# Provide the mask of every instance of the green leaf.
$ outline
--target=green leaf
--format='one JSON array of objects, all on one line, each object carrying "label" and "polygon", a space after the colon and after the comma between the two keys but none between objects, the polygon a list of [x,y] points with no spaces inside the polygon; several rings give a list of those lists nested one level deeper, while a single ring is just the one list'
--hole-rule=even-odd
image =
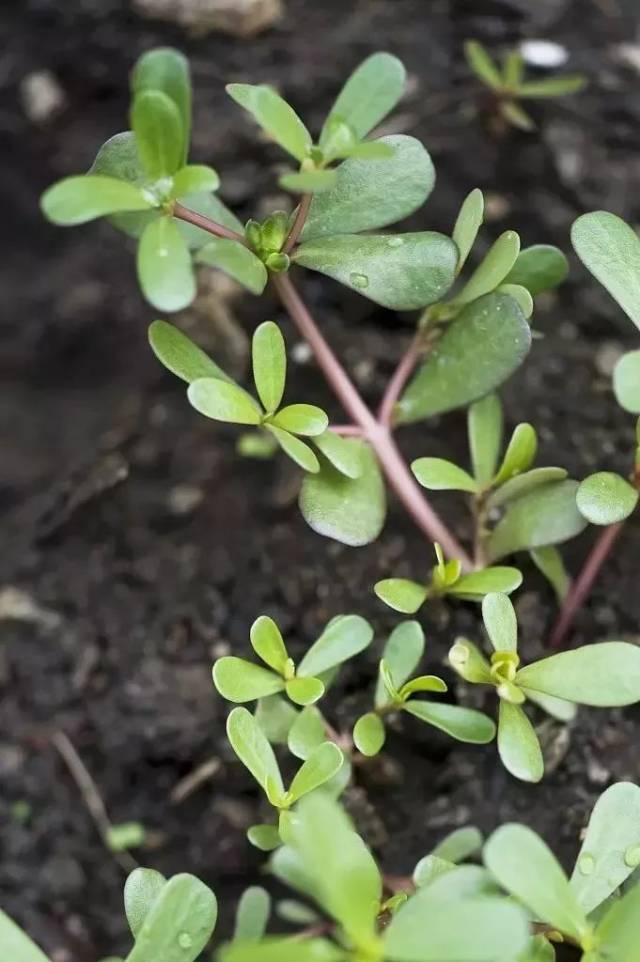
[{"label": "green leaf", "polygon": [[320,462],[311,448],[304,442],[287,431],[271,423],[266,423],[265,427],[273,435],[284,452],[299,466],[305,471],[315,475],[320,471]]},{"label": "green leaf", "polygon": [[322,461],[320,473],[305,477],[300,494],[300,508],[305,519],[312,529],[322,535],[352,546],[361,546],[372,542],[377,538],[383,526],[386,513],[386,498],[384,484],[376,457],[369,446],[360,441],[352,440],[351,444],[354,451],[360,451],[362,474],[356,479],[347,478],[326,461]]},{"label": "green leaf", "polygon": [[434,692],[443,693],[448,690],[446,683],[440,677],[433,675],[423,675],[412,679],[404,684],[399,691],[399,695],[405,701],[415,693]]},{"label": "green leaf", "polygon": [[558,97],[578,92],[586,86],[587,80],[583,74],[566,74],[525,83],[518,86],[517,94],[519,98]]},{"label": "green leaf", "polygon": [[437,301],[446,293],[453,282],[457,253],[452,241],[441,234],[427,231],[423,232],[391,235],[369,235],[343,234],[318,238],[304,243],[293,253],[293,260],[303,266],[329,276],[382,306],[397,310],[415,310]]},{"label": "green leaf", "polygon": [[572,480],[566,480],[544,485],[511,502],[504,516],[498,523],[488,540],[487,547],[489,558],[493,561],[515,552],[565,542],[585,529],[587,523],[578,510],[576,504],[576,495],[578,483]]},{"label": "green leaf", "polygon": [[274,322],[266,321],[255,330],[252,341],[252,355],[253,375],[258,395],[266,411],[270,414],[277,410],[281,402],[285,387],[286,373],[286,350],[283,336],[279,328]]},{"label": "green leaf", "polygon": [[520,240],[518,235],[515,231],[507,230],[493,244],[480,264],[475,270],[460,292],[454,299],[455,305],[464,305],[494,291],[497,286],[502,283],[511,270],[517,258],[520,248]]},{"label": "green leaf", "polygon": [[507,824],[498,829],[489,839],[484,850],[484,862],[503,887],[532,911],[535,917],[542,922],[579,941],[588,930],[589,926],[565,875],[555,857],[539,836],[523,825]]},{"label": "green leaf", "polygon": [[618,303],[633,322],[640,328],[640,240],[634,230],[616,215],[601,211],[584,214],[574,222],[571,233],[573,245],[579,258]]},{"label": "green leaf", "polygon": [[322,409],[316,406],[307,404],[293,404],[279,410],[273,419],[273,423],[283,429],[295,434],[311,437],[316,437],[324,433],[328,426],[328,417]]},{"label": "green leaf", "polygon": [[403,709],[421,720],[460,741],[473,744],[486,744],[494,739],[496,731],[496,727],[493,721],[486,715],[476,710],[454,705],[424,701],[410,700],[403,705]]},{"label": "green leaf", "polygon": [[510,440],[501,465],[493,482],[497,487],[509,480],[514,476],[527,470],[535,459],[537,451],[537,436],[534,428],[529,423],[522,423],[517,425]]},{"label": "green leaf", "polygon": [[417,888],[421,888],[430,884],[438,878],[456,869],[455,865],[448,861],[433,854],[430,854],[420,859],[416,865],[412,877],[412,881]]},{"label": "green leaf", "polygon": [[263,698],[283,690],[285,686],[284,680],[275,672],[234,656],[224,656],[216,661],[213,667],[213,681],[219,693],[227,700],[236,703],[241,703]]},{"label": "green leaf", "polygon": [[499,292],[510,296],[516,300],[524,316],[528,321],[531,317],[533,312],[534,304],[532,296],[526,288],[520,285],[502,283],[495,289]]},{"label": "green leaf", "polygon": [[522,583],[522,574],[518,569],[506,566],[493,566],[462,576],[447,589],[446,593],[466,600],[481,601],[489,592],[498,592],[509,594],[516,590]]},{"label": "green leaf", "polygon": [[204,165],[188,165],[179,169],[175,174],[173,180],[173,192],[175,197],[180,198],[186,195],[202,193],[217,190],[220,184],[219,175],[211,167]]},{"label": "green leaf", "polygon": [[183,150],[184,136],[181,119],[177,106],[167,95],[157,90],[145,90],[134,97],[131,113],[131,121],[141,162],[149,177],[156,179],[173,175],[181,166],[184,155]]},{"label": "green leaf", "polygon": [[209,241],[199,249],[195,259],[196,263],[203,264],[220,269],[237,281],[254,295],[262,294],[268,279],[267,269],[257,256],[240,243],[226,238],[213,238],[209,234]]},{"label": "green leaf", "polygon": [[613,387],[616,398],[621,407],[632,414],[640,414],[640,349],[623,355],[617,363],[613,375]]},{"label": "green leaf", "polygon": [[453,231],[452,238],[458,249],[459,254],[456,273],[460,272],[473,246],[484,217],[484,197],[481,190],[475,188],[466,197],[459,211]]},{"label": "green leaf", "polygon": [[429,885],[428,901],[430,905],[440,902],[446,902],[457,901],[463,898],[478,896],[496,895],[499,891],[497,885],[487,870],[483,866],[466,864],[461,866],[454,865],[448,872],[441,873],[430,880]]},{"label": "green leaf", "polygon": [[218,957],[219,962],[342,962],[345,958],[344,953],[336,948],[334,943],[321,939],[316,938],[301,940],[297,938],[270,937],[256,945],[253,941],[246,944],[239,942],[228,945],[222,948]]},{"label": "green leaf", "polygon": [[189,401],[194,408],[205,416],[222,422],[257,425],[261,423],[262,413],[256,401],[241,388],[235,384],[207,377],[197,379],[190,384],[187,393]]},{"label": "green leaf", "polygon": [[268,825],[254,825],[249,828],[247,832],[247,838],[252,845],[262,851],[266,852],[270,852],[279,848],[282,844],[278,830],[276,826]]},{"label": "green leaf", "polygon": [[456,672],[464,679],[472,683],[494,684],[494,680],[490,670],[490,666],[484,655],[476,645],[464,638],[458,638],[449,652],[449,662]]},{"label": "green leaf", "polygon": [[265,85],[229,84],[226,88],[232,99],[249,112],[264,131],[287,152],[300,161],[306,157],[312,144],[309,132],[292,107],[271,88]]},{"label": "green leaf", "polygon": [[620,782],[609,787],[598,799],[591,815],[586,834],[570,882],[572,888],[583,911],[588,915],[596,909],[622,885],[634,870],[633,859],[628,856],[637,849],[640,838],[640,787],[628,782]]},{"label": "green leaf", "polygon": [[[383,653],[383,658],[389,669],[396,685],[401,686],[410,678],[423,656],[425,645],[424,633],[418,621],[404,621],[397,625],[386,642]],[[389,700],[383,680],[379,676],[376,690],[375,703],[378,708]]]},{"label": "green leaf", "polygon": [[5,912],[0,909],[0,943],[7,962],[45,962],[50,962],[40,949]]},{"label": "green leaf", "polygon": [[524,286],[533,297],[559,286],[567,277],[569,270],[569,265],[566,256],[557,248],[551,245],[539,244],[522,249],[508,275],[504,279],[504,283]]},{"label": "green leaf", "polygon": [[88,173],[90,175],[103,175],[127,182],[139,187],[144,185],[148,179],[141,162],[135,138],[133,131],[127,130],[114,135],[101,146]]},{"label": "green leaf", "polygon": [[367,648],[373,639],[373,629],[365,619],[357,615],[345,615],[334,619],[328,624],[320,636],[305,654],[298,666],[297,673],[301,676],[318,676],[343,663]]},{"label": "green leaf", "polygon": [[63,226],[72,226],[84,223],[100,217],[122,211],[150,210],[155,205],[141,189],[133,185],[109,176],[95,175],[83,175],[65,178],[52,186],[41,197],[41,207],[45,217],[55,224]]},{"label": "green leaf", "polygon": [[632,514],[638,504],[639,494],[637,489],[619,475],[611,472],[598,472],[582,481],[576,495],[577,505],[580,512],[590,523],[597,525],[610,525],[624,520]]},{"label": "green leaf", "polygon": [[599,960],[610,959],[616,962],[634,962],[640,937],[640,886],[635,886],[622,898],[614,903],[598,927],[596,934]]},{"label": "green leaf", "polygon": [[470,40],[464,43],[464,51],[466,60],[474,73],[490,87],[494,89],[500,89],[503,85],[503,81],[499,69],[488,53],[485,47],[475,40]]},{"label": "green leaf", "polygon": [[488,500],[489,506],[493,508],[501,507],[544,485],[557,481],[563,481],[567,476],[567,471],[561,468],[551,467],[542,467],[526,471],[509,479],[492,492]]},{"label": "green leaf", "polygon": [[185,873],[173,877],[165,884],[149,911],[138,934],[133,948],[127,957],[127,962],[194,962],[206,946],[214,930],[217,918],[217,903],[214,893],[196,877]]},{"label": "green leaf", "polygon": [[518,644],[518,628],[515,610],[512,603],[505,594],[497,593],[490,593],[485,596],[482,603],[482,613],[484,625],[494,650],[498,652],[504,651],[517,652]]},{"label": "green leaf", "polygon": [[511,125],[517,129],[527,132],[535,130],[536,126],[532,118],[519,104],[512,100],[502,100],[499,105],[500,112],[506,121]]},{"label": "green leaf", "polygon": [[468,473],[453,463],[442,458],[422,457],[412,462],[411,467],[413,474],[422,486],[431,490],[457,490],[475,493],[478,489],[475,481]]},{"label": "green leaf", "polygon": [[290,752],[296,757],[305,761],[313,751],[326,740],[326,723],[321,713],[317,707],[311,705],[305,707],[297,716],[289,732],[288,745]]},{"label": "green leaf", "polygon": [[333,105],[322,130],[320,145],[323,146],[331,129],[331,123],[336,119],[348,125],[358,140],[362,139],[395,107],[403,93],[406,77],[405,70],[400,60],[389,53],[379,52],[368,57],[359,65],[346,82]]},{"label": "green leaf", "polygon": [[503,72],[504,82],[506,86],[512,88],[518,86],[522,80],[525,69],[525,63],[521,53],[517,50],[508,52],[504,59]]},{"label": "green leaf", "polygon": [[348,158],[352,157],[372,160],[389,159],[393,157],[394,153],[393,147],[383,142],[381,138],[375,140],[360,142],[349,148],[338,156]]},{"label": "green leaf", "polygon": [[551,584],[556,594],[557,598],[560,604],[567,595],[571,582],[559,550],[552,546],[531,550],[531,558],[535,565]]},{"label": "green leaf", "polygon": [[526,358],[531,344],[531,331],[517,303],[507,295],[494,293],[466,306],[448,327],[406,389],[399,403],[399,422],[408,423],[461,407],[481,398],[507,380]]},{"label": "green leaf", "polygon": [[500,449],[502,445],[503,425],[502,408],[499,397],[495,394],[489,394],[469,406],[467,422],[469,445],[474,476],[479,486],[484,487],[491,481],[496,471]]},{"label": "green leaf", "polygon": [[383,746],[386,738],[385,726],[380,716],[373,712],[360,716],[355,725],[353,731],[353,738],[355,746],[364,756],[371,757],[377,755]]},{"label": "green leaf", "polygon": [[506,769],[515,777],[523,781],[534,783],[540,782],[544,774],[544,763],[540,743],[532,724],[522,707],[501,698],[499,704],[498,749],[502,761]]},{"label": "green leaf", "polygon": [[421,206],[432,191],[435,181],[435,172],[430,156],[418,140],[405,134],[383,137],[375,143],[389,147],[394,151],[391,158],[379,160],[352,158],[341,164],[336,170],[336,184],[330,191],[314,196],[301,237],[304,242],[323,236],[378,229],[402,220]]},{"label": "green leaf", "polygon": [[106,835],[106,843],[109,849],[113,852],[122,852],[130,849],[139,847],[144,844],[147,834],[144,825],[139,822],[131,821],[111,825]]},{"label": "green leaf", "polygon": [[295,801],[313,791],[331,779],[339,770],[343,763],[343,752],[332,742],[326,741],[312,751],[296,774],[288,791]]},{"label": "green leaf", "polygon": [[577,712],[577,706],[570,702],[521,686],[520,690],[525,694],[526,698],[535,704],[552,717],[558,720],[566,723],[573,720],[576,716]]},{"label": "green leaf", "polygon": [[182,149],[183,155],[182,163],[186,162],[189,144],[191,121],[191,90],[189,62],[185,56],[173,48],[161,47],[147,52],[139,58],[132,72],[131,85],[134,94],[149,90],[161,91],[173,101],[179,112],[183,137]]},{"label": "green leaf", "polygon": [[281,675],[285,672],[289,656],[285,644],[278,626],[269,616],[261,615],[252,625],[250,631],[250,641],[255,652],[271,669]]},{"label": "green leaf", "polygon": [[126,917],[132,934],[135,939],[140,931],[145,919],[167,881],[162,874],[152,869],[137,868],[128,875],[124,888],[124,904]]},{"label": "green leaf", "polygon": [[273,744],[286,744],[290,731],[296,720],[299,713],[289,700],[277,694],[260,698],[253,715],[268,739]]},{"label": "green leaf", "polygon": [[196,294],[196,284],[190,256],[185,242],[174,220],[168,216],[161,216],[146,226],[140,238],[137,257],[137,268],[139,281],[144,295],[151,305],[159,310],[169,312],[178,311],[188,306],[193,300]]},{"label": "green leaf", "polygon": [[195,344],[179,329],[173,325],[161,320],[155,320],[148,329],[149,343],[155,355],[166,368],[187,383],[204,378],[218,378],[227,382],[231,380],[202,349]]},{"label": "green leaf", "polygon": [[362,450],[361,445],[350,441],[342,437],[328,428],[320,435],[314,438],[314,443],[325,457],[340,473],[353,480],[359,478],[362,472],[361,454]]},{"label": "green leaf", "polygon": [[426,586],[410,580],[401,578],[392,578],[379,581],[374,585],[375,594],[388,606],[399,612],[410,614],[417,612],[427,599],[428,591]]},{"label": "green leaf", "polygon": [[271,897],[265,889],[259,886],[251,886],[244,891],[239,901],[236,912],[234,934],[234,941],[242,940],[257,942],[264,936],[271,910]]},{"label": "green leaf", "polygon": [[273,749],[256,721],[249,711],[241,707],[232,710],[227,720],[226,730],[229,741],[236,755],[266,792],[268,782],[273,784],[274,788],[280,793],[284,793],[284,788],[280,771]]},{"label": "green leaf", "polygon": [[314,677],[296,677],[286,682],[286,691],[289,698],[298,705],[306,706],[314,703],[322,697],[325,691],[324,683],[319,679]]},{"label": "green leaf", "polygon": [[336,170],[309,170],[285,174],[279,177],[279,182],[280,186],[295,193],[311,193],[315,194],[333,190],[337,184],[338,174]]},{"label": "green leaf", "polygon": [[484,840],[483,836],[479,829],[474,826],[464,826],[453,831],[434,848],[431,854],[436,857],[456,864],[465,861],[481,850]]},{"label": "green leaf", "polygon": [[600,707],[611,707],[633,704],[640,700],[640,647],[629,643],[612,641],[594,644],[548,657],[523,668],[516,675],[516,684],[575,703]]}]

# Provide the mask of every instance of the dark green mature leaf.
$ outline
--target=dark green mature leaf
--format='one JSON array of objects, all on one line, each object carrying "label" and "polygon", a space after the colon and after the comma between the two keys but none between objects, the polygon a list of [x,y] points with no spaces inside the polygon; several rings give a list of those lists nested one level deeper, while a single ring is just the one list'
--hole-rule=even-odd
[{"label": "dark green mature leaf", "polygon": [[365,619],[357,615],[345,615],[331,620],[320,636],[305,654],[298,666],[298,676],[319,676],[363,651],[373,641],[373,629]]},{"label": "dark green mature leaf", "polygon": [[633,704],[640,700],[640,647],[629,643],[612,641],[594,644],[548,657],[525,667],[517,673],[516,680],[518,685],[572,702],[599,707],[609,707]]},{"label": "dark green mature leaf", "polygon": [[566,74],[520,84],[517,91],[518,97],[523,98],[557,97],[575,93],[583,89],[587,83],[586,77],[581,74]]},{"label": "dark green mature leaf", "polygon": [[135,136],[139,155],[144,169],[151,178],[162,178],[173,174],[182,166],[184,138],[181,119],[177,106],[166,94],[156,90],[145,90],[134,97],[131,113],[131,123]]},{"label": "dark green mature leaf", "polygon": [[282,677],[273,671],[234,656],[224,656],[216,661],[213,667],[213,680],[218,691],[227,700],[236,703],[241,703],[263,698],[281,691],[285,689],[285,683]]},{"label": "dark green mature leaf", "polygon": [[265,791],[269,782],[279,793],[285,793],[280,770],[273,749],[256,721],[249,711],[239,706],[231,712],[227,720],[227,734],[230,744],[237,756]]},{"label": "dark green mature leaf", "polygon": [[418,140],[407,135],[392,135],[375,142],[390,147],[393,151],[393,157],[377,160],[352,158],[341,164],[336,171],[336,184],[331,190],[314,197],[301,237],[304,242],[323,236],[377,229],[402,220],[422,205],[430,194],[435,182],[435,172],[430,156]]},{"label": "dark green mature leaf", "polygon": [[352,546],[362,546],[375,540],[382,529],[386,514],[386,496],[384,484],[376,457],[369,446],[353,439],[349,444],[360,451],[362,474],[356,479],[347,478],[323,458],[320,472],[316,475],[309,475],[304,479],[299,501],[301,512],[312,529],[318,533]]},{"label": "dark green mature leaf", "polygon": [[497,286],[502,283],[512,268],[517,258],[520,247],[520,240],[518,235],[515,231],[507,230],[494,243],[462,289],[454,298],[454,303],[458,305],[464,305],[494,291]]},{"label": "dark green mature leaf", "polygon": [[470,40],[464,43],[464,49],[465,57],[469,65],[476,75],[481,79],[489,86],[494,89],[500,89],[503,85],[503,81],[499,69],[488,53],[485,47],[475,40]]},{"label": "dark green mature leaf", "polygon": [[340,92],[324,124],[320,142],[322,147],[331,131],[332,121],[338,120],[348,125],[354,133],[357,139],[362,139],[393,109],[402,96],[406,77],[405,70],[400,60],[389,53],[379,52],[370,56],[363,61],[350,76]]},{"label": "dark green mature leaf", "polygon": [[453,463],[442,458],[422,457],[412,462],[411,467],[413,474],[422,486],[431,490],[457,490],[475,493],[477,489],[477,483],[467,472]]},{"label": "dark green mature leaf", "polygon": [[125,912],[130,929],[134,939],[138,936],[144,921],[167,881],[162,874],[152,869],[142,868],[136,868],[127,878],[124,888],[124,902]]},{"label": "dark green mature leaf", "polygon": [[640,414],[640,349],[623,355],[617,363],[613,375],[613,387],[616,398],[621,407],[632,414]]},{"label": "dark green mature leaf", "polygon": [[500,757],[506,769],[515,777],[523,781],[534,783],[540,782],[544,774],[544,764],[540,743],[533,727],[523,708],[519,705],[500,699],[499,707],[498,746]]},{"label": "dark green mature leaf", "polygon": [[310,446],[289,432],[279,427],[273,423],[266,423],[265,427],[275,438],[282,450],[300,467],[305,471],[313,475],[317,474],[320,470],[320,462]]},{"label": "dark green mature leaf", "polygon": [[438,300],[445,294],[453,282],[457,255],[456,247],[449,238],[434,232],[420,232],[394,235],[369,235],[343,234],[319,238],[303,243],[294,253],[293,260],[303,266],[331,277],[381,305],[396,310],[412,310],[421,308]]},{"label": "dark green mature leaf", "polygon": [[397,611],[408,614],[415,614],[424,603],[428,595],[427,586],[411,580],[402,578],[391,578],[378,581],[374,586],[375,593],[385,604]]},{"label": "dark green mature leaf", "polygon": [[161,91],[175,103],[181,120],[182,140],[182,163],[186,162],[189,144],[191,121],[191,88],[189,63],[186,57],[177,50],[167,47],[160,47],[143,54],[138,60],[132,72],[131,85],[134,95],[149,90]]},{"label": "dark green mature leaf", "polygon": [[146,917],[137,937],[133,948],[127,958],[127,962],[194,962],[206,946],[215,927],[217,916],[217,903],[214,893],[196,877],[186,874],[179,874],[170,879],[162,889]]},{"label": "dark green mature leaf", "polygon": [[640,936],[640,886],[636,885],[619,900],[613,904],[598,927],[596,934],[599,950],[599,960],[610,959],[616,962],[635,962]]},{"label": "dark green mature leaf", "polygon": [[373,712],[369,712],[358,719],[354,727],[353,734],[353,738],[355,746],[362,754],[368,757],[373,757],[379,753],[384,744],[386,735],[384,724],[380,716]]},{"label": "dark green mature leaf", "polygon": [[148,179],[141,162],[134,133],[128,130],[115,134],[104,143],[100,148],[89,171],[89,175],[102,175],[112,177],[141,187]]},{"label": "dark green mature leaf", "polygon": [[535,468],[513,477],[491,493],[488,502],[492,508],[501,507],[544,485],[566,479],[568,473],[565,469],[554,467]]},{"label": "dark green mature leaf", "polygon": [[220,269],[236,280],[252,293],[258,295],[262,293],[266,285],[268,278],[267,270],[258,257],[242,244],[226,238],[213,238],[209,234],[209,241],[199,249],[195,259],[197,263],[204,264]]},{"label": "dark green mature leaf", "polygon": [[225,381],[232,381],[206,353],[187,337],[178,327],[161,320],[155,320],[148,329],[149,343],[155,355],[168,370],[189,384],[196,380],[204,378],[219,378]]},{"label": "dark green mature leaf", "polygon": [[[266,411],[270,414],[277,410],[281,402],[285,386],[287,361],[284,339],[278,326],[273,321],[265,321],[255,330],[252,341],[252,363],[254,379],[258,395]],[[282,427],[287,428],[283,423]]]},{"label": "dark green mature leaf", "polygon": [[494,293],[466,306],[446,330],[420,369],[410,382],[399,403],[398,420],[402,423],[408,423],[464,406],[482,397],[505,381],[523,361],[529,351],[531,343],[530,329],[517,303],[507,295]]},{"label": "dark green mature leaf", "polygon": [[640,240],[634,230],[616,215],[601,211],[584,214],[574,222],[571,233],[573,245],[580,259],[618,303],[633,322],[640,328]]},{"label": "dark green mature leaf", "polygon": [[468,194],[459,211],[453,231],[452,238],[458,249],[459,254],[457,266],[457,274],[461,270],[473,246],[484,216],[484,197],[480,189],[476,188]]},{"label": "dark green mature leaf", "polygon": [[461,576],[447,590],[447,594],[473,601],[481,601],[486,594],[492,592],[500,592],[509,594],[516,590],[522,583],[522,574],[517,568],[506,566],[493,566]]},{"label": "dark green mature leaf", "polygon": [[262,129],[286,151],[300,161],[306,157],[312,144],[311,136],[305,126],[291,106],[270,87],[265,85],[229,84],[226,88],[231,98],[250,113]]},{"label": "dark green mature leaf", "polygon": [[551,245],[537,244],[521,250],[511,270],[504,279],[505,283],[524,286],[534,297],[561,284],[567,276],[569,271],[569,265],[566,256],[557,248]]},{"label": "dark green mature leaf", "polygon": [[[418,621],[404,621],[396,626],[386,642],[382,657],[386,663],[396,685],[401,687],[414,672],[422,657],[425,646],[425,639],[423,630]],[[383,680],[379,676],[377,684],[375,699],[376,707],[385,704],[389,699]]]},{"label": "dark green mature leaf", "polygon": [[484,488],[491,480],[495,473],[502,444],[503,424],[502,407],[499,398],[496,394],[490,394],[472,404],[468,411],[468,437],[474,476],[480,486]]},{"label": "dark green mature leaf", "polygon": [[476,710],[454,705],[417,700],[409,700],[403,705],[403,709],[416,717],[460,741],[473,744],[485,744],[493,740],[497,729],[491,718]]},{"label": "dark green mature leaf", "polygon": [[342,474],[351,479],[357,479],[362,473],[361,455],[362,451],[360,444],[355,445],[329,429],[314,438],[314,444],[334,467]]},{"label": "dark green mature leaf", "polygon": [[41,207],[44,214],[51,222],[61,226],[75,226],[103,216],[118,212],[150,210],[154,205],[147,195],[136,186],[109,176],[97,175],[84,175],[65,178],[52,186],[41,197]]},{"label": "dark green mature leaf", "polygon": [[0,909],[0,946],[7,961],[14,962],[50,962],[40,949],[12,919]]},{"label": "dark green mature leaf", "polygon": [[239,901],[236,913],[233,941],[244,940],[256,942],[262,938],[266,929],[271,909],[271,898],[268,892],[260,886],[251,886],[244,891]]},{"label": "dark green mature leaf", "polygon": [[579,511],[590,523],[597,525],[610,525],[624,520],[632,514],[636,507],[640,496],[638,490],[622,477],[612,472],[599,472],[583,480],[578,489],[576,497]]},{"label": "dark green mature leaf", "polygon": [[212,378],[202,378],[194,381],[190,384],[187,392],[189,401],[194,408],[207,417],[224,422],[255,425],[260,424],[262,417],[262,413],[256,401],[236,384]]},{"label": "dark green mature leaf", "polygon": [[515,552],[563,542],[577,535],[586,527],[587,523],[578,510],[576,503],[578,483],[572,480],[565,480],[544,485],[510,503],[505,514],[488,539],[487,547],[489,558],[493,561]]},{"label": "dark green mature leaf", "polygon": [[147,300],[158,310],[169,312],[175,312],[185,308],[193,301],[196,293],[196,284],[190,255],[185,242],[174,220],[168,216],[163,216],[146,225],[139,242],[137,257],[137,268],[140,285]]},{"label": "dark green mature leaf", "polygon": [[279,178],[279,184],[286,189],[296,193],[309,193],[318,194],[330,191],[334,189],[338,181],[337,171],[333,170],[311,170],[285,174]]}]

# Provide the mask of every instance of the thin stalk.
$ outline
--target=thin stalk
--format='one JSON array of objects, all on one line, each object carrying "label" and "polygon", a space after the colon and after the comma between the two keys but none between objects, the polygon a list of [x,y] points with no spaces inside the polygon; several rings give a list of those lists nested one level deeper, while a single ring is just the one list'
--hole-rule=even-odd
[{"label": "thin stalk", "polygon": [[186,208],[175,202],[172,212],[175,217],[202,229],[214,235],[236,241],[246,245],[245,237],[241,234],[214,221],[208,217]]},{"label": "thin stalk", "polygon": [[304,194],[301,199],[292,227],[282,249],[283,253],[287,254],[291,251],[298,241],[304,227],[311,204],[313,198],[313,194]]},{"label": "thin stalk", "polygon": [[378,413],[378,420],[384,425],[391,426],[393,419],[395,406],[420,356],[423,338],[422,331],[419,330],[413,338],[409,347],[401,359],[386,388]]}]

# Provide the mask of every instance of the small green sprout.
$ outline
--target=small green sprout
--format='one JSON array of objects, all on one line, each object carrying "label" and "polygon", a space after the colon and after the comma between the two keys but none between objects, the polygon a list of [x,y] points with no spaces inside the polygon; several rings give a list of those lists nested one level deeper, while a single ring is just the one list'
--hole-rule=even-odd
[{"label": "small green sprout", "polygon": [[463,638],[458,639],[449,652],[449,663],[466,682],[494,686],[499,699],[498,750],[503,764],[511,774],[524,781],[539,782],[544,773],[544,762],[538,737],[528,716],[522,707],[528,699],[558,720],[569,721],[575,713],[575,705],[610,707],[634,704],[640,700],[640,648],[632,644],[618,641],[599,643],[554,655],[522,667],[518,650],[517,621],[512,603],[505,594],[488,594],[482,604],[483,621],[493,649],[490,661],[475,644]]},{"label": "small green sprout", "polygon": [[536,124],[522,106],[521,101],[531,99],[556,98],[579,92],[586,86],[587,81],[584,75],[575,73],[553,76],[535,80],[528,79],[525,75],[525,62],[520,53],[514,50],[508,53],[500,65],[490,55],[484,46],[474,40],[468,40],[464,46],[465,57],[470,68],[490,92],[492,107],[502,121],[515,128],[526,131],[535,129]]},{"label": "small green sprout", "polygon": [[121,852],[144,845],[147,836],[147,832],[145,828],[141,823],[135,822],[126,822],[111,826],[107,834],[106,841],[110,850],[114,852]]}]

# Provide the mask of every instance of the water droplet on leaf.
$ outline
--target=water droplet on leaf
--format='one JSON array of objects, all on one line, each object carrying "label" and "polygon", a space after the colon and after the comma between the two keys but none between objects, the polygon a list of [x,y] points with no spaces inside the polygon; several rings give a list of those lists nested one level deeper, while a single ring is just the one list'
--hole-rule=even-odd
[{"label": "water droplet on leaf", "polygon": [[192,944],[192,937],[186,932],[181,932],[178,937],[178,943],[181,948],[186,949],[191,948]]},{"label": "water droplet on leaf", "polygon": [[359,273],[354,272],[350,274],[350,280],[353,285],[358,288],[363,289],[367,288],[369,284],[369,279],[366,275]]},{"label": "water droplet on leaf", "polygon": [[387,242],[388,246],[394,248],[400,247],[404,244],[404,240],[400,237],[394,236],[396,237],[390,237]]},{"label": "water droplet on leaf", "polygon": [[585,853],[580,857],[578,865],[579,870],[584,876],[590,875],[593,873],[595,866],[595,859],[591,854]]},{"label": "water droplet on leaf", "polygon": [[626,850],[624,858],[626,865],[631,868],[635,868],[640,866],[640,843],[635,845],[631,846]]}]

